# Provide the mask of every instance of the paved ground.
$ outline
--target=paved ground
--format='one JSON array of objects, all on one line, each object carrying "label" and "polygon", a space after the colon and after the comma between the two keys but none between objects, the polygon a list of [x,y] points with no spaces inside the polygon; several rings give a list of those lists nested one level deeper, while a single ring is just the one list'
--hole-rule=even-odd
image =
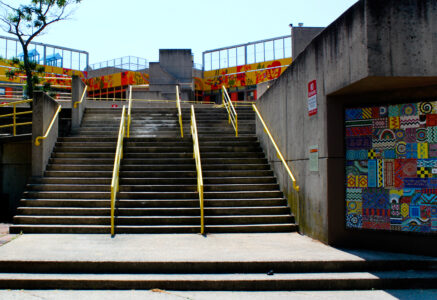
[{"label": "paved ground", "polygon": [[1,246],[12,240],[17,235],[13,235],[9,234],[9,224],[1,223],[0,224],[0,246]]},{"label": "paved ground", "polygon": [[324,291],[320,292],[310,291],[286,292],[191,292],[169,291],[156,290],[154,291],[52,291],[42,291],[24,290],[10,291],[0,290],[0,299],[5,300],[75,300],[79,299],[84,300],[90,299],[97,300],[106,300],[110,299],[123,300],[139,299],[156,300],[205,300],[209,299],[216,300],[287,300],[291,299],[295,300],[317,300],[326,299],[331,300],[338,299],[351,300],[349,299],[359,300],[364,299],[387,300],[399,299],[406,300],[414,299],[427,300],[437,299],[437,290],[393,290],[381,291],[377,290],[373,291]]},{"label": "paved ground", "polygon": [[[389,259],[412,259],[418,256],[371,251],[336,249],[296,233],[258,234],[212,234],[205,237],[196,234],[132,235],[118,235],[112,239],[110,235],[26,234],[13,237],[5,234],[5,225],[1,225],[0,236],[11,241],[0,247],[0,261],[16,260],[33,261],[135,261],[143,262],[154,261],[204,261],[208,262],[215,261],[327,261],[355,261]],[[55,290],[43,291],[21,290],[0,290],[0,300],[18,299],[22,300],[51,299],[75,300],[80,299],[138,299],[167,300],[188,299],[197,300],[206,299],[223,300],[228,299],[251,300],[272,299],[276,300],[297,299],[437,299],[437,290],[365,291],[307,291],[285,292],[226,292],[154,291],[69,291]]]},{"label": "paved ground", "polygon": [[296,233],[275,233],[273,234],[212,234],[205,237],[197,234],[123,235],[119,234],[112,238],[108,235],[76,234],[24,234],[18,236],[10,242],[0,247],[0,260],[49,261],[128,261],[145,262],[154,261],[164,262],[168,261],[175,262],[189,261],[194,262],[202,261],[209,262],[242,261],[240,262],[255,261],[354,261],[390,259],[402,259],[417,258],[417,256],[372,251],[346,250],[337,249]]}]

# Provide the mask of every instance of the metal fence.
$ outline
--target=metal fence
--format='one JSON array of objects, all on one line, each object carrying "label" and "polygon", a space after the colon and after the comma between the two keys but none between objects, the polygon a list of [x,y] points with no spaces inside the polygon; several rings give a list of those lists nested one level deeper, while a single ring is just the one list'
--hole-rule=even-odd
[{"label": "metal fence", "polygon": [[90,65],[91,70],[96,70],[104,68],[116,68],[126,70],[134,71],[143,70],[149,68],[149,64],[148,60],[142,58],[131,56],[126,56],[124,57],[118,58],[102,62],[96,63]]},{"label": "metal fence", "polygon": [[203,52],[203,63],[204,71],[207,71],[244,65],[279,59],[287,58],[291,57],[291,36],[289,35],[279,37],[242,44],[226,47],[210,50]]},{"label": "metal fence", "polygon": [[[58,46],[35,42],[31,42],[28,48],[30,60],[42,65],[54,66],[64,68],[82,71],[87,71],[89,63],[89,53],[85,51]],[[5,59],[9,59],[16,58],[23,59],[23,52],[22,47],[18,39],[4,36],[0,36],[0,56]]]}]

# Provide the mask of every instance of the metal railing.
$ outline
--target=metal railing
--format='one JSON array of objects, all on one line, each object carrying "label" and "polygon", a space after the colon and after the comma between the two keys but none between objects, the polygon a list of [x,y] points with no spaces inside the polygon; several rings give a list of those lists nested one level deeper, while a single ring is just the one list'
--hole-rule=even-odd
[{"label": "metal railing", "polygon": [[129,137],[130,137],[130,132],[131,118],[132,100],[132,86],[129,87],[129,88],[128,111],[127,128],[127,132],[126,136]]},{"label": "metal railing", "polygon": [[179,94],[179,88],[180,87],[176,86],[176,105],[177,105],[179,121],[181,134],[181,138],[183,138],[184,137],[183,132],[182,112],[181,111],[181,102]]},{"label": "metal railing", "polygon": [[32,110],[27,111],[19,112],[16,111],[16,105],[21,104],[27,103],[31,103],[34,99],[29,99],[27,100],[18,101],[2,104],[1,103],[0,107],[6,107],[12,105],[13,107],[13,112],[9,114],[1,115],[0,114],[0,118],[7,117],[12,117],[13,119],[11,124],[1,125],[0,128],[4,128],[13,127],[13,136],[16,136],[16,130],[17,126],[30,125],[32,124],[32,121],[28,122],[17,123],[17,116],[22,115],[28,114],[32,114]]},{"label": "metal railing", "polygon": [[59,114],[62,108],[61,105],[58,105],[58,107],[48,127],[44,136],[38,136],[35,140],[35,144],[36,146],[40,146],[40,140],[43,140],[47,138],[55,122],[55,121]]},{"label": "metal railing", "polygon": [[114,162],[113,172],[111,184],[111,236],[115,236],[115,204],[117,192],[119,191],[119,176],[120,166],[123,155],[123,141],[126,131],[126,108],[124,105],[122,109],[122,114],[120,122],[120,126]]},{"label": "metal railing", "polygon": [[278,158],[281,160],[287,172],[293,183],[293,188],[297,191],[299,191],[299,187],[297,184],[296,178],[295,178],[290,169],[279,148],[276,143],[265,122],[255,104],[252,105],[252,106],[263,126],[264,130],[269,137],[277,153]]},{"label": "metal railing", "polygon": [[81,99],[80,100],[75,102],[74,104],[74,108],[77,108],[78,105],[82,103],[85,98],[85,96],[87,92],[88,86],[86,85],[81,96]]},{"label": "metal railing", "polygon": [[197,190],[199,195],[201,219],[201,234],[205,234],[204,211],[204,204],[203,191],[204,187],[203,182],[202,168],[201,163],[199,143],[195,113],[193,104],[191,107],[191,133],[193,141],[193,155],[196,163],[197,179]]},{"label": "metal railing", "polygon": [[238,137],[238,116],[236,111],[233,105],[225,86],[222,86],[222,101],[223,105],[227,111],[229,116],[229,123],[231,123],[235,129],[236,137]]}]

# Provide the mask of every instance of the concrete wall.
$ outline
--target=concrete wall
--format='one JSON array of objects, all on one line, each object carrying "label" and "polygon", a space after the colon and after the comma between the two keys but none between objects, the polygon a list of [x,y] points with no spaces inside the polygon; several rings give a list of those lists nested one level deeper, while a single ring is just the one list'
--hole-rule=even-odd
[{"label": "concrete wall", "polygon": [[71,131],[75,131],[79,129],[81,124],[83,115],[86,107],[87,101],[87,97],[86,93],[82,102],[75,105],[75,103],[80,101],[86,86],[84,82],[77,76],[73,76],[72,81],[72,91],[71,114]]},{"label": "concrete wall", "polygon": [[[437,238],[402,233],[358,231],[345,230],[344,177],[344,107],[353,104],[364,104],[381,101],[399,101],[413,98],[418,99],[437,95],[436,84],[437,57],[431,53],[435,50],[437,31],[437,2],[430,0],[391,0],[387,1],[363,0],[358,2],[314,39],[258,101],[257,105],[296,176],[301,189],[299,193],[292,190],[290,182],[258,123],[257,132],[264,147],[268,149],[268,158],[272,162],[282,189],[288,197],[294,212],[299,215],[300,232],[327,243],[341,245],[357,245],[398,250],[427,252],[426,246]],[[308,113],[308,83],[316,79],[318,113],[310,117]],[[309,148],[317,144],[319,152],[318,165],[320,169],[316,172],[309,171]],[[405,237],[414,242],[405,244]]]},{"label": "concrete wall", "polygon": [[160,49],[159,54],[159,59],[161,67],[174,76],[181,83],[191,83],[193,79],[193,59],[191,49]]},{"label": "concrete wall", "polygon": [[293,58],[297,58],[300,53],[304,51],[307,46],[319,33],[323,31],[324,27],[292,27],[291,29],[292,43],[292,56]]},{"label": "concrete wall", "polygon": [[19,205],[20,199],[27,182],[27,178],[31,175],[31,142],[29,136],[21,136],[19,137],[2,138],[0,142],[0,177],[1,181],[0,192],[1,196],[0,201],[0,222],[4,222],[11,221],[16,209]]},{"label": "concrete wall", "polygon": [[59,116],[57,117],[48,137],[42,141],[40,146],[35,145],[35,139],[40,136],[44,136],[55,113],[58,108],[59,104],[45,93],[39,91],[34,93],[32,121],[32,176],[39,177],[43,176],[45,170],[53,149],[58,137],[58,130]]}]

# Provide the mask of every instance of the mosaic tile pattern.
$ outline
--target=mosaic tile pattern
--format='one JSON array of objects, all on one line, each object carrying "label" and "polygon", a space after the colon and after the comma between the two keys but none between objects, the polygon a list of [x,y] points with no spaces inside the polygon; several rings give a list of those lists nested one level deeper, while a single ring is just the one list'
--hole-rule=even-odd
[{"label": "mosaic tile pattern", "polygon": [[345,177],[346,197],[345,201],[346,209],[346,227],[351,228],[402,231],[437,234],[437,102],[423,102],[360,108],[345,109],[345,134],[346,156]]}]

